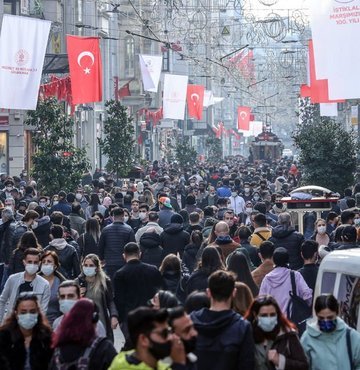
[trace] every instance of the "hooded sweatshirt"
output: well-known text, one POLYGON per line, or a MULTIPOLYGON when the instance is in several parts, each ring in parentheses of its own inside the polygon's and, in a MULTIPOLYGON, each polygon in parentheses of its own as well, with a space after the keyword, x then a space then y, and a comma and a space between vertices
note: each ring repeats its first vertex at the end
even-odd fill
MULTIPOLYGON (((338 317, 335 331, 329 333, 321 332, 318 327, 317 320, 312 319, 307 322, 307 328, 301 338, 301 342, 310 365, 310 370, 340 370, 351 370, 350 362, 348 354, 348 350, 346 338, 346 331, 348 327, 343 320, 338 317)), ((352 351, 353 369, 360 370, 360 333, 351 328, 350 335, 351 349, 352 351)))
MULTIPOLYGON (((260 287, 259 295, 264 295, 268 294, 274 297, 278 303, 282 312, 286 315, 286 311, 290 301, 290 297, 289 292, 292 291, 291 282, 290 272, 291 270, 285 267, 277 267, 266 275, 263 280, 260 287)), ((312 300, 312 291, 307 285, 301 274, 297 271, 294 271, 295 276, 296 290, 298 296, 306 301, 310 307, 312 300)))
POLYGON ((244 320, 241 316, 232 310, 215 311, 206 308, 191 313, 191 318, 198 333, 196 348, 195 353, 198 358, 197 366, 199 370, 254 370, 254 355, 255 351, 251 327, 248 321, 244 320))
POLYGON ((175 254, 179 253, 181 258, 182 258, 184 250, 186 245, 189 244, 190 236, 185 230, 184 232, 183 224, 175 223, 170 223, 164 227, 164 231, 160 236, 161 241, 161 245, 163 249, 163 259, 169 254, 175 254))

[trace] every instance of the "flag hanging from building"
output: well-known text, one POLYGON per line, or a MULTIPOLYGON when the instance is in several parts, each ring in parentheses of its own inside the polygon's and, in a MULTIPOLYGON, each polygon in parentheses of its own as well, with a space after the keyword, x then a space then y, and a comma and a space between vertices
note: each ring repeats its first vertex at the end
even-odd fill
POLYGON ((247 51, 248 50, 243 49, 237 53, 232 57, 228 60, 228 65, 231 66, 231 65, 235 67, 235 68, 239 70, 243 77, 250 80, 255 78, 255 70, 254 57, 253 50, 251 49, 247 51))
POLYGON ((189 84, 187 88, 187 99, 188 113, 189 117, 192 117, 197 119, 200 120, 202 119, 203 111, 204 94, 205 90, 204 86, 200 85, 193 85, 189 84))
POLYGON ((72 89, 73 101, 74 104, 80 104, 85 103, 98 102, 102 100, 102 69, 101 56, 98 37, 82 37, 67 35, 67 49, 68 55, 72 89))
POLYGON ((243 130, 248 131, 250 127, 250 120, 251 108, 242 106, 243 107, 238 107, 238 130, 243 130))
POLYGON ((162 65, 162 56, 144 55, 140 54, 139 56, 143 85, 145 91, 157 92, 161 73, 162 65))
POLYGON ((31 110, 35 110, 37 103, 42 72, 51 23, 52 22, 27 17, 23 17, 5 14, 3 18, 0 41, 0 108, 31 110))
POLYGON ((163 114, 164 118, 184 120, 186 96, 187 92, 188 76, 165 74, 164 82, 163 105, 163 114))

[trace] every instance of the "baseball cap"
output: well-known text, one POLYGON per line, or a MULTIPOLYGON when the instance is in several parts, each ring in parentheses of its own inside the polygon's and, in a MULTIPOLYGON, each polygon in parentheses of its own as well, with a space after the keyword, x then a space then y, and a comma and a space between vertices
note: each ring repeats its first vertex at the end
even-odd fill
POLYGON ((166 207, 170 209, 172 209, 172 207, 170 199, 167 197, 162 197, 159 199, 159 203, 160 203, 166 207))

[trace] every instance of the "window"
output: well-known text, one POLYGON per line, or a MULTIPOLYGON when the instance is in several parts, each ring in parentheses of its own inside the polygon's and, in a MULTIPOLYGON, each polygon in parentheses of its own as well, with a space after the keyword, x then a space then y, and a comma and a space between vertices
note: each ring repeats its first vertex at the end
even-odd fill
POLYGON ((134 61, 135 63, 135 43, 133 38, 129 37, 125 39, 125 75, 128 77, 133 77, 135 72, 134 61))
POLYGON ((167 72, 171 71, 170 70, 170 53, 169 49, 167 49, 163 51, 163 60, 162 71, 167 72))
POLYGON ((323 274, 322 278, 321 287, 321 294, 333 294, 336 277, 336 273, 334 272, 326 272, 326 270, 323 274))

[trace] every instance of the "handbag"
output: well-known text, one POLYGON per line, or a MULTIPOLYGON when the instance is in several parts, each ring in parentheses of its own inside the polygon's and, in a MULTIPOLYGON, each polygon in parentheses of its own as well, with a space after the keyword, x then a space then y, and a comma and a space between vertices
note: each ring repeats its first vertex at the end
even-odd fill
POLYGON ((351 340, 351 336, 350 338, 351 333, 351 329, 349 328, 346 329, 346 334, 347 350, 350 364, 350 368, 351 370, 355 370, 355 366, 354 366, 352 353, 351 340))
POLYGON ((287 317, 297 326, 299 333, 299 337, 305 331, 306 327, 306 320, 312 316, 312 309, 308 306, 307 302, 297 295, 296 290, 295 274, 294 271, 290 271, 292 291, 289 292, 290 297, 290 301, 287 308, 287 317))

